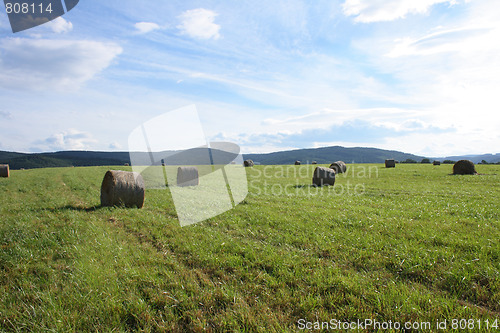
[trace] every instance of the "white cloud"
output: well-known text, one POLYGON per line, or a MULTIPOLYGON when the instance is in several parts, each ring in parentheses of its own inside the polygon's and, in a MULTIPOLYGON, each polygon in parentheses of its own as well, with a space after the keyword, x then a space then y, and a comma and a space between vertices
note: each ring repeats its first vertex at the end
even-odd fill
POLYGON ((457 2, 454 0, 346 0, 342 6, 343 12, 346 16, 355 16, 355 21, 366 23, 384 21, 390 21, 403 18, 408 14, 424 14, 428 12, 429 8, 438 3, 448 3, 451 5, 457 2))
POLYGON ((158 24, 150 22, 139 22, 134 25, 137 31, 137 33, 142 34, 150 32, 156 30, 160 29, 160 27, 158 24))
POLYGON ((109 148, 113 150, 117 150, 122 149, 122 145, 119 143, 115 141, 116 142, 112 142, 109 146, 109 148))
POLYGON ((214 19, 218 14, 213 11, 201 8, 196 9, 188 10, 179 16, 181 20, 181 24, 176 27, 181 30, 182 33, 194 38, 203 39, 216 39, 220 38, 219 29, 220 31, 220 26, 214 23, 214 19))
POLYGON ((87 132, 83 132, 75 129, 69 129, 69 130, 53 134, 49 137, 43 140, 39 140, 34 143, 37 149, 44 151, 51 150, 80 150, 89 149, 93 143, 94 145, 98 141, 94 139, 91 134, 87 132))
POLYGON ((74 90, 110 65, 111 61, 122 52, 122 48, 117 44, 92 41, 58 40, 15 38, 5 38, 0 41, 1 54, 0 52, 0 87, 25 90, 67 89, 74 90))
POLYGON ((59 17, 54 20, 47 23, 47 26, 52 29, 52 31, 59 34, 60 33, 65 33, 69 32, 73 30, 73 26, 71 22, 67 21, 63 18, 59 17))

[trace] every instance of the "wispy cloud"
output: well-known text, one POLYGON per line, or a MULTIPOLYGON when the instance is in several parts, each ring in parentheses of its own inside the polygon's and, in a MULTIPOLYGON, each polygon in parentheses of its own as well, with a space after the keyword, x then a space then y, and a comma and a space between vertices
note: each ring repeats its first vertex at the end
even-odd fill
POLYGON ((452 127, 456 130, 450 134, 437 132, 426 135, 416 133, 408 133, 403 140, 387 137, 386 144, 397 148, 436 156, 445 155, 449 152, 463 153, 480 150, 485 152, 498 150, 498 129, 500 125, 500 117, 496 111, 500 107, 500 103, 495 93, 500 87, 500 45, 491 41, 500 39, 500 30, 497 18, 500 13, 500 8, 492 1, 470 2, 468 15, 437 24, 431 20, 426 21, 427 25, 415 30, 401 23, 398 31, 381 31, 370 36, 370 39, 354 39, 352 45, 358 50, 364 53, 374 72, 390 73, 391 80, 396 83, 388 84, 389 89, 399 88, 410 107, 421 112, 416 118, 441 128, 452 127))
POLYGON ((386 55, 392 58, 404 56, 417 55, 423 56, 446 52, 458 52, 468 50, 471 44, 477 44, 478 37, 481 37, 493 30, 493 28, 485 27, 462 27, 454 29, 436 31, 419 38, 411 38, 409 37, 396 40, 395 47, 386 55))
POLYGON ((81 131, 74 129, 69 129, 66 131, 56 133, 45 139, 36 141, 33 144, 36 149, 42 151, 53 150, 51 151, 64 150, 80 150, 87 149, 97 142, 90 133, 81 131))
POLYGON ((180 21, 181 19, 181 24, 176 27, 180 30, 182 34, 185 34, 193 38, 202 39, 216 39, 220 38, 219 29, 220 31, 220 25, 214 23, 215 18, 217 15, 217 13, 211 10, 200 8, 197 9, 187 10, 179 16, 180 21))
POLYGON ((457 0, 387 0, 383 1, 363 0, 346 0, 342 6, 343 12, 346 16, 354 16, 355 21, 365 23, 385 21, 390 21, 403 18, 408 14, 422 14, 427 13, 431 6, 441 3, 455 4, 457 0))
POLYGON ((267 127, 272 128, 278 131, 287 131, 297 133, 307 130, 321 129, 324 130, 337 126, 344 126, 347 124, 357 124, 360 122, 368 123, 374 126, 384 127, 392 129, 396 131, 409 131, 418 124, 421 129, 431 127, 431 124, 419 119, 423 117, 422 111, 397 108, 377 108, 355 109, 331 109, 325 108, 325 109, 287 118, 267 118, 262 123, 263 128, 267 127))

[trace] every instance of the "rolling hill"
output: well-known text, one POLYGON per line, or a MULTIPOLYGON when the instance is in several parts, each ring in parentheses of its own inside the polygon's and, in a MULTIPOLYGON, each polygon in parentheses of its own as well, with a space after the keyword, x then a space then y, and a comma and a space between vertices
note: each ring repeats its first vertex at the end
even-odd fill
POLYGON ((382 163, 387 159, 394 159, 402 161, 408 159, 413 159, 420 162, 424 157, 391 150, 386 150, 374 148, 363 148, 361 147, 349 148, 338 146, 327 147, 308 149, 302 149, 269 153, 267 154, 247 154, 243 157, 247 159, 251 159, 255 162, 268 165, 281 164, 291 164, 298 160, 304 163, 311 163, 313 160, 320 164, 325 164, 340 160, 350 163, 352 162, 359 163, 382 163))

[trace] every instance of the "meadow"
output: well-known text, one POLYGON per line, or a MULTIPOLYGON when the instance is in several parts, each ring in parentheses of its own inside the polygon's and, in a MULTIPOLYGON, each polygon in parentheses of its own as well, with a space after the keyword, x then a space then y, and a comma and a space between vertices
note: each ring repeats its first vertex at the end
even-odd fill
POLYGON ((246 168, 250 194, 234 209, 200 223, 181 228, 168 188, 147 190, 144 209, 100 207, 100 186, 107 167, 56 168, 12 171, 10 178, 0 179, 0 330, 10 332, 134 331, 157 332, 295 332, 307 327, 321 331, 344 331, 352 322, 373 323, 363 328, 349 326, 351 331, 370 332, 382 331, 375 323, 393 325, 384 331, 401 331, 406 322, 413 326, 405 331, 445 332, 436 326, 446 320, 447 332, 455 324, 479 332, 493 331, 500 323, 500 165, 477 165, 478 176, 451 176, 451 165, 401 164, 388 170, 380 164, 348 164, 348 174, 337 176, 335 187, 310 187, 314 166, 258 166, 246 168))

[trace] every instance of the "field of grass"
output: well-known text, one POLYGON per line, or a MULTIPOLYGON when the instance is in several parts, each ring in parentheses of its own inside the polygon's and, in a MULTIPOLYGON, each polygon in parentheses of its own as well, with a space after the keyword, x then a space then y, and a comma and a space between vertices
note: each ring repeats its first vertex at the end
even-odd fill
MULTIPOLYGON (((417 164, 397 165, 396 169, 386 169, 379 165, 348 165, 348 175, 338 175, 335 187, 314 188, 310 186, 313 166, 258 166, 246 169, 249 182, 249 195, 234 209, 204 222, 181 228, 168 190, 147 190, 144 209, 100 208, 100 185, 107 167, 63 168, 12 171, 11 178, 0 180, 0 331, 31 332, 99 331, 194 332, 280 332, 297 331, 304 326, 335 320, 345 322, 366 321, 412 323, 414 328, 429 322, 434 332, 437 321, 446 321, 449 330, 453 319, 474 319, 474 331, 488 331, 486 325, 500 324, 500 165, 477 165, 480 176, 451 176, 451 165, 436 166, 417 164)), ((377 327, 370 326, 358 331, 377 331, 377 327)))

